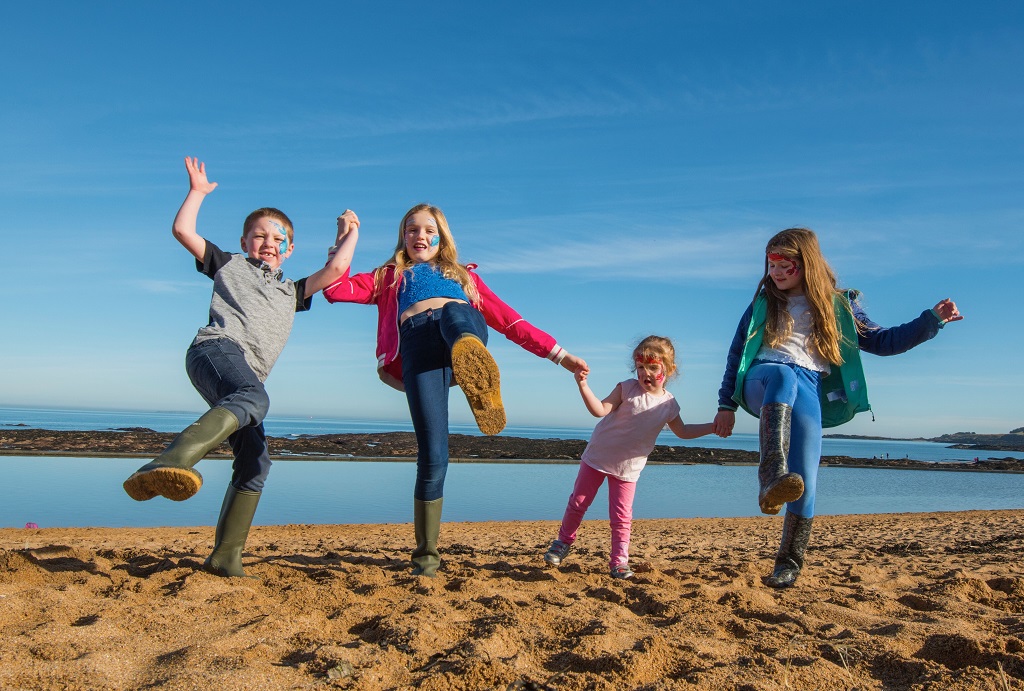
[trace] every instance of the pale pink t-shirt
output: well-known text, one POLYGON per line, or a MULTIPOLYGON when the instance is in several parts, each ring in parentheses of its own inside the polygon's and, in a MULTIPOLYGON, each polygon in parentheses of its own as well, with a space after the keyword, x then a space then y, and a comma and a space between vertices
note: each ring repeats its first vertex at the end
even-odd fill
POLYGON ((626 482, 636 482, 656 442, 657 437, 667 423, 680 414, 680 407, 674 396, 668 391, 659 397, 646 393, 636 378, 620 382, 622 401, 618 408, 602 418, 597 424, 581 459, 588 466, 626 482))

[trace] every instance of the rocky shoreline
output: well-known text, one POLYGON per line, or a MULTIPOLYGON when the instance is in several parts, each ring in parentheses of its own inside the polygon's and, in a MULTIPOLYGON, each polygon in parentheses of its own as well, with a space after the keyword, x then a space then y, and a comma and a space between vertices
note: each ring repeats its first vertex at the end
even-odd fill
MULTIPOLYGON (((101 457, 154 457, 176 436, 143 428, 96 431, 57 431, 25 428, 0 430, 0 455, 80 456, 101 457)), ((416 441, 412 432, 388 432, 382 433, 307 435, 291 437, 267 437, 271 455, 276 460, 410 460, 416 457, 416 441)), ((586 440, 558 439, 535 439, 507 436, 480 436, 453 434, 449 436, 452 462, 507 462, 576 463, 587 444, 586 440)), ((865 459, 842 456, 827 456, 822 458, 822 466, 997 472, 1024 472, 1024 460, 1009 458, 980 460, 973 462, 941 463, 911 459, 865 459)), ((658 445, 650 456, 649 463, 696 464, 757 464, 757 452, 731 449, 694 448, 658 445)), ((230 457, 230 448, 225 444, 211 453, 210 457, 230 457)))

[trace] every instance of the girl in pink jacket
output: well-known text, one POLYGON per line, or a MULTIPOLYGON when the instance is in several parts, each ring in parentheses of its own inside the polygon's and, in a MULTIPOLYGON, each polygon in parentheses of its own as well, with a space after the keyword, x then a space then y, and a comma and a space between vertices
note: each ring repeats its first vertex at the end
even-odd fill
POLYGON ((329 302, 354 302, 378 306, 377 355, 379 376, 386 383, 406 393, 418 445, 414 506, 416 547, 412 554, 413 574, 433 577, 439 565, 438 541, 445 475, 448 463, 448 392, 455 383, 463 389, 481 432, 496 435, 506 426, 497 365, 486 347, 489 326, 535 355, 546 358, 572 372, 587 371, 586 362, 562 349, 553 337, 530 324, 486 287, 474 270, 476 265, 460 265, 454 240, 442 210, 423 203, 409 210, 400 221, 398 242, 391 260, 371 272, 345 276, 322 291, 329 302))

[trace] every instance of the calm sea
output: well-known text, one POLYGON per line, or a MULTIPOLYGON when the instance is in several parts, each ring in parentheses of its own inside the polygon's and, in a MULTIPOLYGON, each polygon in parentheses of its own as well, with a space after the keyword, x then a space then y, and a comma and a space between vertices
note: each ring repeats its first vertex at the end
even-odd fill
MULTIPOLYGON (((32 428, 56 430, 107 430, 134 427, 148 428, 160 432, 178 432, 196 419, 197 413, 167 412, 141 412, 94 410, 72 410, 0 407, 0 429, 22 425, 32 428)), ((874 457, 909 458, 922 461, 968 462, 979 456, 984 459, 990 456, 1024 458, 1024 452, 982 452, 953 449, 932 442, 891 440, 863 440, 823 439, 823 455, 870 459, 874 457)), ((305 417, 269 417, 264 421, 268 435, 275 436, 413 431, 409 420, 360 420, 305 417)), ((660 435, 658 443, 664 445, 756 451, 758 447, 757 436, 753 434, 735 434, 725 440, 711 435, 695 440, 682 440, 667 431, 660 435)), ((508 426, 501 436, 547 439, 589 439, 593 428, 547 427, 524 427, 508 426)), ((479 430, 473 425, 451 424, 451 433, 479 435, 479 430)))
MULTIPOLYGON (((146 459, 107 459, 0 456, 4 484, 0 494, 0 527, 41 526, 193 526, 214 524, 230 473, 230 461, 205 459, 198 466, 206 482, 195 498, 179 503, 159 498, 138 504, 124 494, 120 483, 146 459)), ((275 463, 257 514, 256 524, 402 523, 411 521, 413 462, 288 461, 275 463)), ((875 513, 1024 508, 1024 474, 1004 474, 840 468, 824 468, 820 471, 817 505, 818 514, 875 513)), ((461 463, 450 466, 445 493, 445 521, 560 520, 576 473, 576 465, 461 463)), ((638 485, 634 509, 635 518, 731 517, 756 515, 756 467, 654 465, 644 470, 638 485)), ((144 426, 159 431, 178 431, 196 418, 194 414, 0 408, 0 428, 18 425, 54 430, 97 430, 144 426)), ((825 440, 825 454, 868 458, 879 455, 937 461, 967 461, 974 456, 927 442, 825 440)), ((265 425, 271 435, 409 431, 408 423, 391 421, 348 421, 308 418, 270 418, 265 425)), ((590 429, 509 427, 503 435, 536 438, 589 438, 590 429)), ((668 434, 659 443, 757 450, 754 435, 682 442, 668 434)), ((607 519, 607 496, 603 488, 587 518, 607 519)), ((474 428, 453 426, 453 433, 478 434, 474 428)))

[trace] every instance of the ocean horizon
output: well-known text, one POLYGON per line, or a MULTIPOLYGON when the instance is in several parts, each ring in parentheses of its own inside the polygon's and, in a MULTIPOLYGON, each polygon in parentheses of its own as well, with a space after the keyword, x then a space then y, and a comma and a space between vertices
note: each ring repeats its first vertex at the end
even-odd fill
MULTIPOLYGON (((175 433, 192 423, 201 413, 193 411, 152 411, 0 406, 0 429, 21 427, 59 431, 92 431, 145 428, 160 432, 175 433)), ((1005 451, 989 452, 951 448, 944 444, 916 439, 826 438, 822 442, 822 456, 845 456, 864 459, 881 458, 906 458, 929 462, 971 462, 978 458, 1008 458, 1024 459, 1024 452, 1005 451)), ((337 418, 309 416, 270 416, 263 422, 268 435, 276 437, 335 434, 367 434, 414 431, 408 419, 401 420, 337 418)), ((658 436, 658 445, 729 450, 758 451, 757 434, 736 433, 725 439, 711 435, 691 440, 679 439, 666 429, 658 436)), ((588 440, 594 427, 540 426, 508 425, 500 436, 539 439, 565 439, 588 440)), ((471 423, 450 423, 450 433, 481 436, 477 427, 471 423)))

